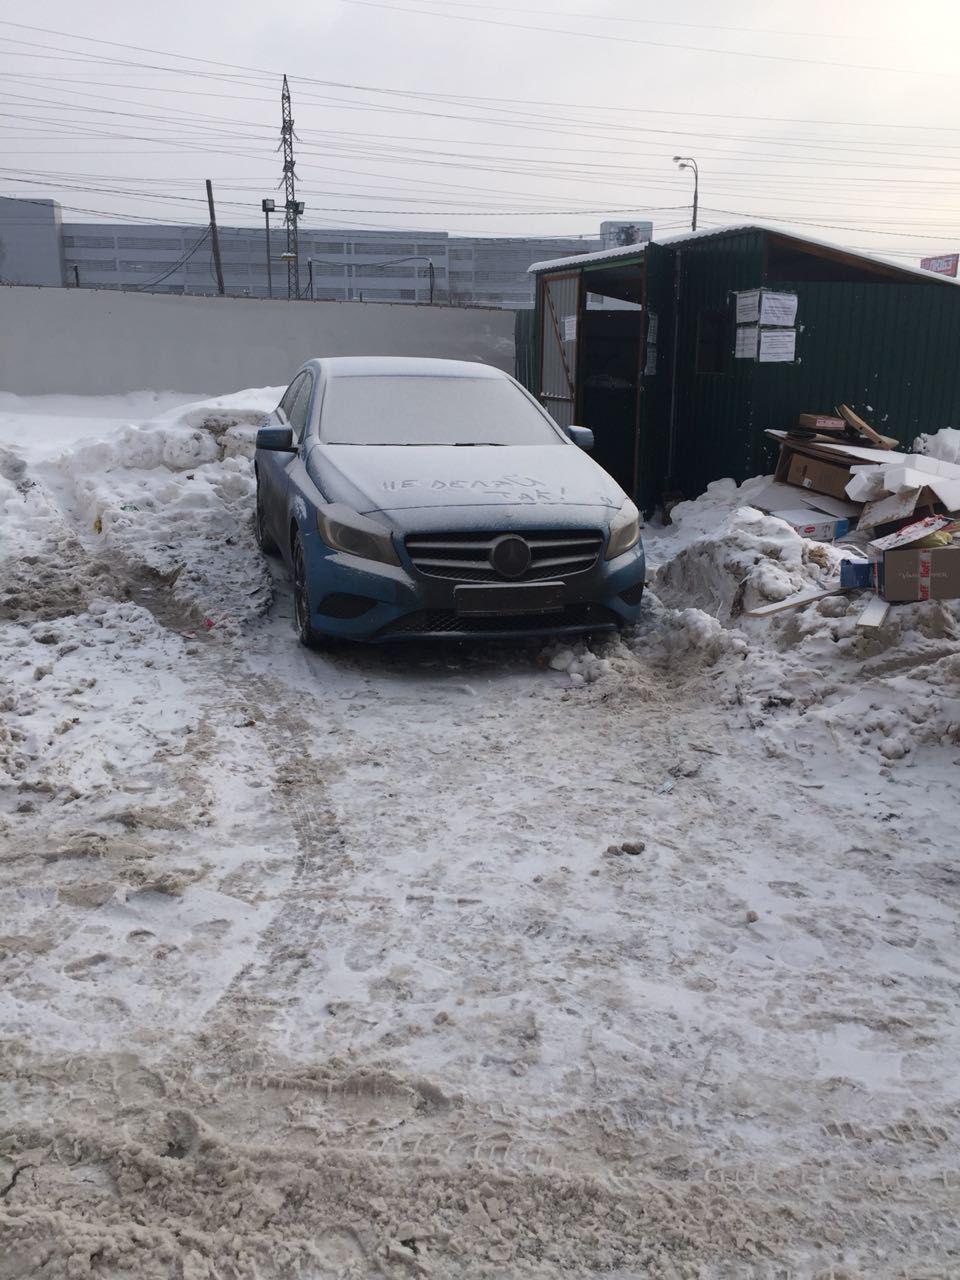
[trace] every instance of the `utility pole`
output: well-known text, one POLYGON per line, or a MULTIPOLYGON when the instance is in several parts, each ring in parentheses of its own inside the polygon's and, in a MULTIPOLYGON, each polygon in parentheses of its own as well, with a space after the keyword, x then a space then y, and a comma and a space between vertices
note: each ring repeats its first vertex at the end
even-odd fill
POLYGON ((314 278, 314 263, 312 258, 307 260, 308 272, 308 290, 311 300, 316 301, 314 278))
POLYGON ((80 287, 79 268, 78 264, 74 264, 73 268, 74 280, 74 287, 78 288, 80 287))
POLYGON ((218 232, 211 179, 206 179, 206 188, 209 210, 213 252, 217 283, 218 294, 222 297, 225 293, 218 232))
POLYGON ((270 213, 275 212, 275 203, 273 199, 266 198, 260 203, 265 216, 265 236, 267 276, 268 298, 272 299, 273 295, 272 288, 272 273, 270 231, 270 213))
POLYGON ((298 218, 304 209, 303 203, 296 200, 295 179, 294 171, 295 165, 293 145, 295 136, 290 93, 286 75, 284 74, 281 99, 282 113, 281 144, 283 152, 283 176, 285 192, 286 251, 288 286, 288 298, 300 298, 298 236, 298 218))

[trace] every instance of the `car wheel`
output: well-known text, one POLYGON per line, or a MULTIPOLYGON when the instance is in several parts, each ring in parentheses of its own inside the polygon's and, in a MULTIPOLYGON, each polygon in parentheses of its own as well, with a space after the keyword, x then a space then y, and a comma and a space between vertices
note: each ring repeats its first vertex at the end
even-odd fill
POLYGON ((295 536, 293 546, 293 576, 296 631, 302 644, 311 648, 319 648, 322 644, 322 636, 311 626, 310 617, 309 587, 307 581, 303 548, 299 537, 295 536))
POLYGON ((261 488, 258 481, 256 492, 254 529, 256 542, 261 550, 268 555, 276 555, 279 550, 278 545, 266 527, 261 488))

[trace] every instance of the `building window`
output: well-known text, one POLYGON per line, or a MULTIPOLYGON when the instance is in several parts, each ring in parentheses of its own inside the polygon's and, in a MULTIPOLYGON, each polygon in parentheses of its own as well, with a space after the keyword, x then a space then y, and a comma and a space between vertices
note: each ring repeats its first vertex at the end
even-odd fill
POLYGON ((68 273, 72 274, 74 267, 79 267, 82 278, 91 275, 95 275, 106 272, 117 272, 116 260, 87 260, 75 261, 67 260, 65 264, 68 273))
MULTIPOLYGON (((167 260, 148 260, 144 261, 120 260, 120 270, 132 273, 140 273, 145 272, 152 273, 161 272, 169 269, 174 264, 167 260)), ((88 262, 87 268, 93 265, 88 262)))
POLYGON ((165 250, 179 254, 181 251, 182 239, 131 237, 119 236, 117 248, 126 249, 134 249, 142 251, 149 250, 165 250))
POLYGON ((724 369, 725 355, 725 340, 726 320, 724 310, 705 309, 700 312, 698 323, 696 372, 701 373, 722 373, 724 369))
POLYGON ((408 243, 387 243, 355 241, 353 247, 354 255, 393 257, 397 257, 414 253, 414 246, 408 243))
POLYGON ((69 236, 64 235, 63 240, 64 248, 107 248, 112 250, 115 246, 114 237, 96 236, 85 236, 81 235, 69 236))

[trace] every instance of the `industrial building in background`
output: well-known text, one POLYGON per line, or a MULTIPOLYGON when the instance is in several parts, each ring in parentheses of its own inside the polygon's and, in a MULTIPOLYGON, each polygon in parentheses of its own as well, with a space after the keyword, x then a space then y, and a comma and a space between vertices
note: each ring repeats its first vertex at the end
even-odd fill
MULTIPOLYGON (((526 271, 535 261, 650 240, 652 222, 604 221, 596 237, 464 237, 433 230, 351 230, 297 226, 298 271, 289 271, 292 281, 299 277, 300 298, 323 300, 429 303, 433 278, 434 302, 522 309, 533 306, 533 284, 526 271)), ((218 286, 208 227, 159 223, 67 222, 57 201, 0 197, 0 283, 107 289, 193 295, 215 295, 218 286)), ((287 293, 288 228, 242 227, 220 225, 217 230, 226 294, 237 297, 268 298, 268 276, 285 285, 275 293, 287 293)))

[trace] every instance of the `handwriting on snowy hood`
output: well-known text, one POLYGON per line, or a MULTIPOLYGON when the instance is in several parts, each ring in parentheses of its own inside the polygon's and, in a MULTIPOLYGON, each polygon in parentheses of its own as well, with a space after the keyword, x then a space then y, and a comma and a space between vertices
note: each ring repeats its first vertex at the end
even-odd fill
POLYGON ((557 501, 566 498, 565 486, 551 486, 548 482, 529 476, 509 475, 495 479, 395 479, 382 481, 382 488, 389 493, 412 489, 425 489, 431 491, 460 491, 479 492, 496 497, 508 498, 515 501, 557 501))

